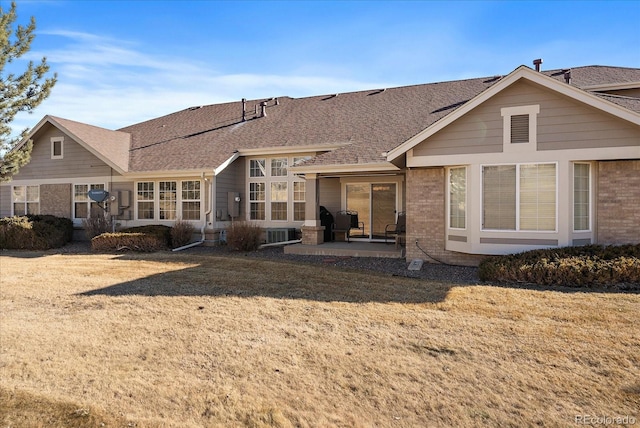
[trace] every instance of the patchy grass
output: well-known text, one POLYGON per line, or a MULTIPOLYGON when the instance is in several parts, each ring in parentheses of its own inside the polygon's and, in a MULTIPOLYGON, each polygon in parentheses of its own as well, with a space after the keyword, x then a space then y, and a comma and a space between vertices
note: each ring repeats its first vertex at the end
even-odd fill
POLYGON ((1 426, 130 426, 145 427, 254 426, 300 427, 439 426, 573 426, 577 415, 640 418, 640 339, 638 335, 640 294, 626 293, 552 291, 428 282, 331 268, 244 258, 186 254, 69 255, 29 252, 4 252, 0 258, 0 415, 1 426))

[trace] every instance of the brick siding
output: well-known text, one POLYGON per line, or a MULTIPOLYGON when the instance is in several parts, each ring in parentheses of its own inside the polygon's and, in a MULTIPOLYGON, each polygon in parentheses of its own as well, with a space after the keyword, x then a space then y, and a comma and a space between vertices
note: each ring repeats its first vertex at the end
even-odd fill
POLYGON ((419 169, 410 169, 407 174, 407 201, 406 206, 407 216, 406 260, 420 259, 430 262, 434 262, 429 256, 446 263, 459 265, 476 266, 484 257, 445 250, 445 191, 445 168, 421 168, 419 169), (420 249, 416 243, 417 238, 420 249))
POLYGON ((40 186, 40 214, 54 215, 60 217, 71 218, 72 214, 71 209, 72 200, 71 199, 71 184, 44 184, 40 186))
POLYGON ((596 208, 597 212, 597 243, 605 245, 633 243, 640 243, 640 160, 632 160, 628 161, 610 161, 598 163, 596 208))

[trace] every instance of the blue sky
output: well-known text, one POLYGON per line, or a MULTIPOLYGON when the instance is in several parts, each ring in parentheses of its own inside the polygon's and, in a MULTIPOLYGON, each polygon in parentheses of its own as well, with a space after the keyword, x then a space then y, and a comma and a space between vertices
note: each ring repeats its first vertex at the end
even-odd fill
MULTIPOLYGON (((51 95, 32 115, 21 114, 14 123, 16 130, 32 126, 48 114, 115 129, 193 106, 238 100, 282 96, 299 97, 506 74, 523 64, 531 66, 534 58, 543 58, 543 70, 590 65, 640 66, 640 1, 350 1, 157 1, 17 0, 18 23, 27 23, 30 16, 37 18, 36 38, 27 59, 37 60, 45 55, 59 80, 51 95)), ((0 0, 3 10, 9 10, 10 0, 0 0)))

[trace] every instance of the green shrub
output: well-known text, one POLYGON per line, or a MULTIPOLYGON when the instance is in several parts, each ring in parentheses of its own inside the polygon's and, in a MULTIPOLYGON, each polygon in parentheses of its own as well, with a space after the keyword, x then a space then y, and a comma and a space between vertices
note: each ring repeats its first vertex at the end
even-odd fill
POLYGON ((227 244, 231 248, 238 251, 256 251, 259 247, 262 241, 263 230, 259 226, 254 223, 246 222, 233 222, 229 228, 227 228, 226 233, 227 244))
POLYGON ((173 248, 181 247, 187 244, 191 241, 194 231, 194 227, 192 223, 185 221, 181 220, 177 220, 171 229, 171 243, 173 248))
POLYGON ((604 246, 590 245, 582 247, 568 247, 556 249, 536 250, 513 255, 490 257, 481 262, 479 269, 480 280, 489 281, 516 282, 533 283, 543 285, 555 285, 573 287, 610 287, 622 284, 640 285, 640 245, 604 246))
POLYGON ((54 216, 44 215, 29 215, 31 216, 13 217, 9 217, 0 219, 0 248, 7 249, 40 250, 44 250, 61 247, 71 240, 73 233, 73 224, 71 220, 54 216))
POLYGON ((142 226, 134 227, 123 229, 119 232, 126 233, 139 233, 151 235, 155 237, 164 243, 165 247, 171 248, 171 229, 169 226, 159 225, 148 225, 142 226))
POLYGON ((92 250, 97 251, 121 251, 126 250, 144 252, 153 252, 167 249, 166 241, 156 235, 148 233, 141 233, 119 232, 117 233, 105 233, 92 238, 91 243, 92 250))

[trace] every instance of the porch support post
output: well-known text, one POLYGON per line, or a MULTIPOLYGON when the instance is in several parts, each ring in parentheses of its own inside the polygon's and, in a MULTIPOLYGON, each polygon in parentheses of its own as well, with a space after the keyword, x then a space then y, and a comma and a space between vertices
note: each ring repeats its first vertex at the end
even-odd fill
POLYGON ((305 189, 306 193, 305 202, 305 222, 301 229, 302 231, 302 244, 309 245, 318 245, 324 243, 324 233, 325 227, 321 225, 319 213, 319 182, 317 174, 307 174, 305 178, 306 182, 305 189))

